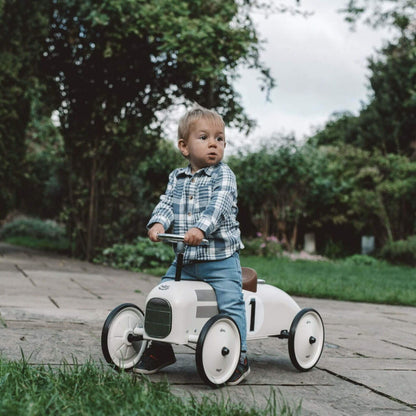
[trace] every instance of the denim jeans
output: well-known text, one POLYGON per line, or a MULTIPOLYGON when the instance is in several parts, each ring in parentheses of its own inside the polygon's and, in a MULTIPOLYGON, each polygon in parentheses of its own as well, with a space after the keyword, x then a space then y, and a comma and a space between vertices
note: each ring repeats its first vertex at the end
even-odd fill
MULTIPOLYGON (((241 351, 247 351, 246 336, 246 326, 245 305, 242 292, 242 278, 241 267, 238 253, 234 253, 231 257, 223 260, 199 262, 184 265, 181 276, 182 280, 200 280, 210 284, 213 288, 216 294, 219 313, 224 313, 231 317, 235 322, 240 332, 241 340, 241 351)), ((162 281, 174 279, 176 271, 176 262, 174 262, 167 271, 162 281)))

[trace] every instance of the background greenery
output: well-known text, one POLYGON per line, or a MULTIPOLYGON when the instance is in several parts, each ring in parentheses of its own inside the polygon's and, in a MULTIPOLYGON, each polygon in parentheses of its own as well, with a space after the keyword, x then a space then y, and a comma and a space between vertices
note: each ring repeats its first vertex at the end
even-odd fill
POLYGON ((21 217, 5 224, 0 230, 0 240, 13 244, 20 245, 32 248, 47 250, 63 253, 68 253, 70 249, 69 241, 66 234, 65 228, 61 225, 52 220, 42 220, 38 218, 29 218, 21 217))
MULTIPOLYGON (((259 87, 267 93, 276 83, 260 59, 261 41, 250 17, 252 12, 260 9, 268 12, 299 11, 295 1, 288 0, 279 5, 272 1, 229 0, 223 1, 133 1, 111 0, 101 3, 76 0, 31 2, 12 0, 0 0, 0 221, 7 225, 17 213, 56 221, 64 226, 71 254, 91 260, 115 244, 136 244, 136 237, 145 235, 145 225, 153 207, 166 185, 168 173, 183 162, 172 141, 162 136, 166 115, 195 100, 220 112, 227 124, 248 132, 254 122, 244 111, 233 83, 243 66, 253 68, 260 76, 259 87), (58 125, 51 122, 52 111, 59 120, 58 125)), ((318 253, 333 257, 348 256, 360 252, 361 235, 375 235, 378 254, 391 261, 414 265, 414 236, 416 232, 416 35, 413 24, 416 7, 411 1, 399 0, 386 9, 387 1, 346 1, 345 16, 351 22, 367 18, 368 23, 396 28, 398 35, 368 60, 369 78, 369 97, 358 115, 336 112, 323 128, 302 143, 289 136, 274 136, 227 159, 237 176, 239 187, 239 218, 245 241, 260 233, 269 250, 268 238, 277 239, 276 249, 293 251, 302 248, 305 233, 315 232, 318 253)))

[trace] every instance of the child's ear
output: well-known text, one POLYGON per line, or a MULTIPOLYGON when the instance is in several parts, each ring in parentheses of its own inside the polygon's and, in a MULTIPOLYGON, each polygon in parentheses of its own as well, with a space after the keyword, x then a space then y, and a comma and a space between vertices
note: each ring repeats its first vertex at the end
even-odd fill
POLYGON ((178 147, 184 157, 188 157, 189 155, 189 151, 186 143, 184 139, 179 139, 178 142, 178 147))

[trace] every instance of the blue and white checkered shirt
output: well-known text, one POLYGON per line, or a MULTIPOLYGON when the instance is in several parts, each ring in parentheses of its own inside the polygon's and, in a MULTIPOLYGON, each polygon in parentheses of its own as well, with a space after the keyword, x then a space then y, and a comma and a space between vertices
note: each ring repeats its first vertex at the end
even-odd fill
POLYGON ((187 246, 184 256, 184 264, 200 261, 222 260, 229 257, 243 247, 240 235, 239 223, 236 219, 238 210, 237 205, 237 188, 235 176, 231 169, 225 163, 221 162, 219 164, 201 169, 192 175, 190 166, 176 169, 169 175, 169 180, 165 194, 160 197, 160 201, 153 211, 152 216, 147 226, 148 228, 155 223, 161 223, 166 231, 170 228, 172 233, 183 235, 191 228, 195 227, 203 231, 209 242, 209 246, 187 246))

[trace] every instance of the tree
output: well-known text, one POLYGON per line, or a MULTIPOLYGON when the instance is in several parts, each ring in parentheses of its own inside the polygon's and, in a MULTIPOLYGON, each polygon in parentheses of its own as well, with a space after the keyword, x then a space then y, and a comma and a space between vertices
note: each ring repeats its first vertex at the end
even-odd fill
POLYGON ((368 24, 374 26, 388 26, 394 33, 393 40, 388 43, 378 52, 376 57, 368 59, 368 67, 370 71, 369 84, 369 103, 364 105, 358 116, 337 114, 328 123, 322 131, 317 134, 313 141, 320 144, 347 143, 372 151, 379 148, 384 154, 392 153, 416 157, 416 118, 415 114, 416 104, 415 84, 416 80, 416 38, 414 30, 414 24, 416 17, 416 8, 413 0, 350 0, 343 11, 347 19, 353 26, 358 20, 363 20, 368 24))
POLYGON ((179 103, 195 100, 204 106, 217 108, 226 121, 248 129, 253 123, 244 113, 233 84, 239 66, 243 64, 260 71, 266 91, 274 85, 268 69, 259 60, 259 38, 248 13, 257 1, 212 0, 208 3, 202 0, 152 0, 109 0, 99 3, 82 0, 54 1, 50 13, 50 28, 43 63, 44 72, 49 78, 49 96, 53 98, 59 114, 70 173, 68 218, 75 238, 77 253, 91 259, 95 248, 109 243, 106 231, 116 219, 118 208, 114 206, 126 180, 133 168, 152 152, 160 135, 157 113, 179 103))
POLYGON ((416 158, 416 54, 416 37, 403 36, 395 41, 388 44, 381 50, 376 58, 369 59, 369 68, 371 72, 369 79, 370 85, 369 103, 363 107, 358 116, 350 114, 335 114, 322 131, 318 132, 310 141, 319 144, 347 143, 371 151, 378 149, 385 154, 392 153, 416 158))
POLYGON ((23 175, 22 164, 25 154, 25 131, 30 119, 31 100, 34 92, 38 87, 39 62, 48 25, 47 12, 47 2, 42 0, 36 2, 13 0, 2 0, 0 6, 0 115, 0 218, 4 217, 9 210, 16 205, 16 190, 20 188, 23 175))
POLYGON ((391 28, 395 27, 402 33, 414 31, 413 25, 416 18, 416 9, 414 0, 349 0, 345 9, 341 10, 345 15, 347 21, 353 25, 360 20, 364 20, 364 22, 374 27, 386 26, 391 28))
POLYGON ((354 144, 358 146, 357 140, 359 129, 359 118, 351 112, 334 112, 324 126, 325 127, 308 139, 309 144, 313 144, 315 146, 326 145, 349 144, 354 144))
POLYGON ((373 91, 369 105, 360 112, 360 140, 365 143, 367 148, 379 148, 385 153, 394 153, 409 156, 416 155, 416 94, 415 90, 416 82, 416 37, 410 38, 402 35, 397 42, 391 43, 384 48, 379 59, 371 59, 369 65, 371 71, 370 84, 373 91))

